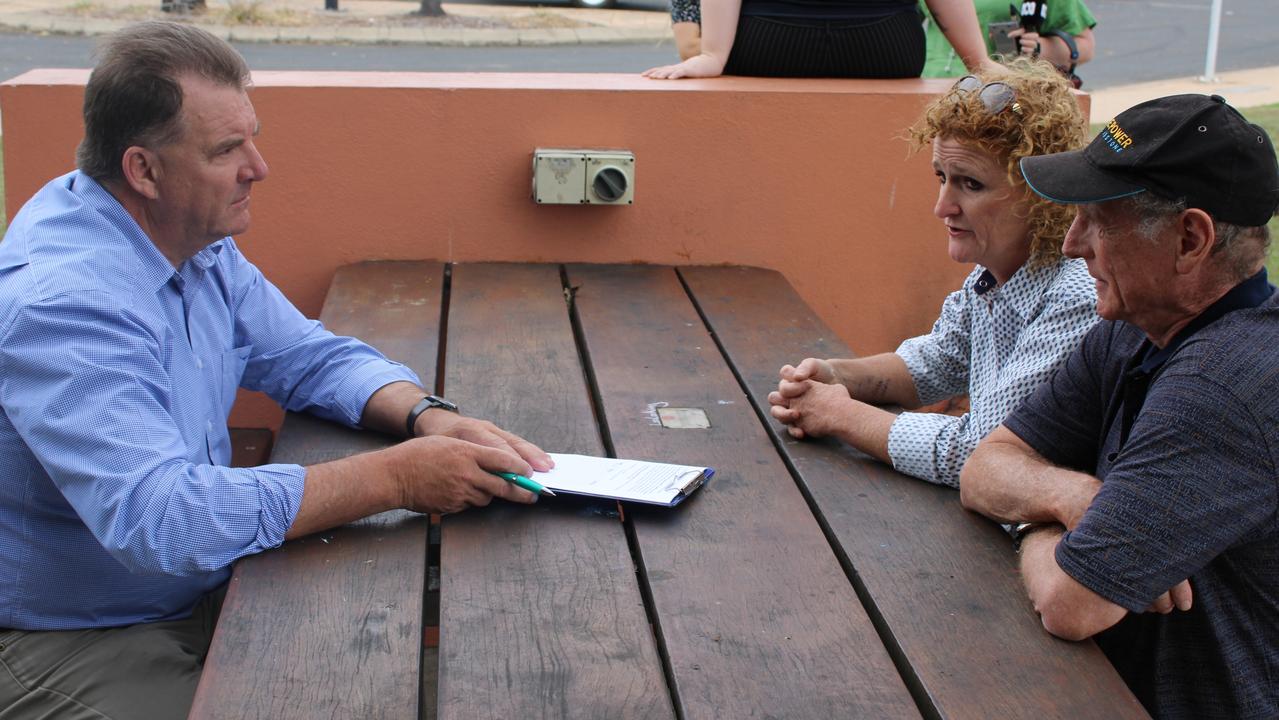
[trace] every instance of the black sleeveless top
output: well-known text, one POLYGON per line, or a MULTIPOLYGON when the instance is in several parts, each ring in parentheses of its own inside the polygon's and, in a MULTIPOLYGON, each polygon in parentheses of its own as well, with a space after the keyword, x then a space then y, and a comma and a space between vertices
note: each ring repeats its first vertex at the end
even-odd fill
POLYGON ((870 23, 907 12, 918 12, 917 0, 742 0, 741 15, 748 16, 813 20, 849 20, 861 23, 870 23))

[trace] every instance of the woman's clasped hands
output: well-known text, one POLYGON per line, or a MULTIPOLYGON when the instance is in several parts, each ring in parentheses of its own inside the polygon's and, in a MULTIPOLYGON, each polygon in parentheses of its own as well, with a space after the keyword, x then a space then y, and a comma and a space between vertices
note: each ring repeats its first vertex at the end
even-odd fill
POLYGON ((816 358, 807 358, 796 366, 786 365, 781 368, 778 389, 769 394, 770 412, 773 418, 786 425, 790 435, 798 439, 808 436, 819 437, 831 435, 838 425, 838 420, 851 401, 850 395, 832 364, 828 361, 816 358))

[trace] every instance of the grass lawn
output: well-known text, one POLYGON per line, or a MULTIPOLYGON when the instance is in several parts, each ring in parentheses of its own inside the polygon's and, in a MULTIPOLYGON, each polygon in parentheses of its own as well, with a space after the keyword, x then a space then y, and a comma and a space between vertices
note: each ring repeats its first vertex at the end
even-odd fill
MULTIPOLYGON (((1279 105, 1270 105, 1245 111, 1245 116, 1266 129, 1273 141, 1279 137, 1279 105)), ((1279 277, 1279 218, 1271 220, 1269 224, 1272 240, 1267 267, 1267 271, 1272 283, 1279 277)))

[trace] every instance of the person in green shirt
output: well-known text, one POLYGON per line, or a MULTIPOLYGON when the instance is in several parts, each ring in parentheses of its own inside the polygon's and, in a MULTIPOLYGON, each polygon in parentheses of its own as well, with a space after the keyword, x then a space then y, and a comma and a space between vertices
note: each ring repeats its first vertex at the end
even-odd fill
MULTIPOLYGON (((1094 55, 1094 41, 1092 29, 1096 24, 1095 18, 1082 0, 1049 0, 1047 15, 1041 33, 1026 33, 1017 26, 1007 34, 1017 43, 1021 54, 1034 55, 1037 47, 1039 56, 1066 70, 1089 61, 1094 55), (1072 60, 1069 45, 1053 31, 1063 32, 1071 36, 1077 48, 1078 57, 1072 60)), ((922 77, 959 77, 969 72, 936 23, 921 0, 920 6, 925 15, 927 51, 926 61, 922 77)), ((1009 0, 975 0, 974 3, 980 28, 987 45, 987 53, 993 56, 997 52, 989 29, 991 24, 1012 20, 1016 22, 1019 17, 1015 7, 1010 7, 1009 0)))

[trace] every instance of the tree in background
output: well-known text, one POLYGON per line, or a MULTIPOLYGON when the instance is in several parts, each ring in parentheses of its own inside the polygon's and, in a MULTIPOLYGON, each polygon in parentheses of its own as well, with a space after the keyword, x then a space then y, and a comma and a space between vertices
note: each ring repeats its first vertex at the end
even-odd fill
POLYGON ((442 7, 442 0, 421 0, 420 7, 417 13, 419 15, 433 17, 443 16, 446 14, 442 7))
POLYGON ((197 11, 202 11, 206 9, 206 0, 161 0, 161 10, 167 13, 185 14, 197 11))

